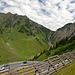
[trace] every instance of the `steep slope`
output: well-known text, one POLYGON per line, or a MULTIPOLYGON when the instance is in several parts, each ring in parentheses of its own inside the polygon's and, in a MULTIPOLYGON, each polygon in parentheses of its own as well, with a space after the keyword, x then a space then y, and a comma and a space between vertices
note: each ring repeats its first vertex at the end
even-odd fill
POLYGON ((69 51, 75 50, 75 23, 70 23, 68 24, 67 24, 63 27, 59 29, 55 32, 51 32, 51 36, 50 34, 48 38, 49 39, 50 49, 47 51, 46 51, 43 53, 38 57, 33 60, 43 60, 51 56, 58 55, 58 54, 62 54, 69 51))
POLYGON ((48 35, 50 34, 51 31, 50 30, 42 26, 43 26, 36 23, 29 19, 27 16, 21 16, 16 14, 7 13, 8 14, 0 13, 0 41, 2 42, 3 41, 3 45, 2 44, 0 44, 0 52, 1 52, 2 50, 5 50, 2 53, 0 53, 0 61, 1 61, 1 63, 5 63, 5 61, 7 61, 8 60, 9 63, 11 58, 11 59, 11 61, 24 60, 28 58, 31 56, 35 55, 36 54, 42 51, 45 50, 49 48, 49 45, 48 45, 48 35), (13 59, 11 59, 12 57, 10 57, 10 55, 13 56, 13 59), (15 56, 17 59, 15 59, 15 56), (6 58, 3 57, 5 56, 6 58), (10 59, 8 59, 10 57, 10 59), (9 54, 11 54, 9 55, 9 54), (7 55, 8 55, 8 56, 7 55), (14 59, 15 59, 15 60, 14 59))
POLYGON ((65 27, 60 28, 50 36, 50 40, 52 44, 57 43, 55 42, 61 41, 61 40, 66 38, 69 39, 75 35, 75 23, 69 23, 64 26, 65 27))
POLYGON ((73 50, 75 50, 75 40, 73 40, 73 42, 65 44, 65 45, 60 46, 57 48, 51 49, 45 52, 40 56, 33 60, 39 60, 37 61, 47 59, 49 57, 56 55, 60 55, 64 53, 69 52, 73 50))

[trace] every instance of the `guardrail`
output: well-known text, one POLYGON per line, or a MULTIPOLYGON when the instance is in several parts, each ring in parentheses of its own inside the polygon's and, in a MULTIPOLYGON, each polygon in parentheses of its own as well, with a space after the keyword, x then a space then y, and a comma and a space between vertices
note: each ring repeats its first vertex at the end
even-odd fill
POLYGON ((59 71, 59 69, 60 69, 65 66, 69 65, 71 63, 75 60, 75 49, 74 51, 65 53, 61 55, 57 55, 50 57, 49 58, 42 61, 35 62, 35 61, 30 62, 23 65, 20 65, 16 67, 12 67, 7 70, 3 71, 0 71, 0 75, 49 75, 53 73, 55 74, 55 73, 59 71))

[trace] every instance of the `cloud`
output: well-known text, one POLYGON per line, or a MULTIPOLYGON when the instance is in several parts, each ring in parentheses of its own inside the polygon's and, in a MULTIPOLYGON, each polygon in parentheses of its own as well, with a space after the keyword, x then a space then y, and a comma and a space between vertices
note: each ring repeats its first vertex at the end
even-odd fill
POLYGON ((6 12, 16 13, 20 15, 26 15, 31 19, 36 22, 52 30, 56 30, 61 27, 65 25, 67 23, 71 22, 75 22, 75 1, 73 0, 0 0, 0 12, 8 13, 6 12))

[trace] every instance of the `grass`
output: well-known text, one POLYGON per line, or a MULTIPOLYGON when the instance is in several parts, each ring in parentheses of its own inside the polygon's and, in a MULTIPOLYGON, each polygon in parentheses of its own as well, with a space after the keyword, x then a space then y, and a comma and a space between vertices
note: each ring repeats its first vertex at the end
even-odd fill
POLYGON ((75 75, 75 60, 73 63, 68 66, 64 67, 65 68, 60 69, 56 75, 75 75))
POLYGON ((21 73, 18 73, 18 75, 20 75, 28 72, 33 71, 33 72, 26 74, 29 75, 34 74, 36 72, 33 70, 35 70, 35 68, 31 69, 33 67, 29 67, 24 69, 18 70, 16 72, 20 72, 21 73), (19 71, 25 71, 23 72, 22 72, 19 71), (27 70, 27 71, 26 72, 26 70, 27 70))
POLYGON ((41 42, 42 44, 39 43, 35 38, 35 37, 30 36, 32 37, 29 36, 28 38, 26 35, 26 38, 20 39, 16 39, 16 41, 10 41, 12 40, 8 41, 8 42, 12 48, 14 48, 17 53, 21 56, 21 58, 25 59, 40 52, 45 49, 47 49, 48 46, 41 40, 41 42))
POLYGON ((21 59, 13 53, 9 51, 11 50, 7 47, 6 42, 5 44, 2 38, 0 38, 0 64, 2 64, 10 62, 17 60, 21 59))
POLYGON ((29 67, 27 68, 22 69, 18 70, 17 71, 17 72, 26 70, 31 68, 33 67, 29 67))
POLYGON ((31 57, 32 56, 37 54, 46 49, 48 49, 49 45, 48 47, 48 44, 43 41, 41 37, 39 40, 39 41, 35 38, 37 37, 38 39, 39 37, 40 36, 36 36, 35 37, 30 35, 31 36, 28 36, 24 33, 22 33, 18 32, 16 28, 17 28, 16 26, 13 30, 13 31, 10 35, 9 31, 10 29, 7 30, 6 28, 6 32, 3 32, 5 33, 1 36, 0 34, 0 64, 8 63, 11 62, 25 60, 31 57), (7 40, 7 38, 9 35, 9 40, 7 40), (7 43, 10 45, 9 47, 7 44, 7 43))
POLYGON ((35 60, 39 61, 38 60, 40 61, 52 56, 56 55, 60 55, 69 51, 71 51, 75 49, 75 39, 72 43, 68 43, 65 45, 59 47, 55 49, 53 49, 49 51, 47 51, 41 55, 41 56, 36 59, 33 60, 35 60))
POLYGON ((28 75, 31 74, 35 73, 35 70, 34 72, 35 69, 31 69, 33 70, 27 70, 29 71, 22 72, 17 75, 19 75, 30 72, 30 71, 34 71, 28 74, 28 75))
MULTIPOLYGON (((25 73, 27 73, 27 75, 31 75, 35 73, 34 69, 35 71, 35 68, 29 67, 24 69, 18 70, 15 71, 18 72, 20 72, 20 73, 17 74, 20 75, 25 73), (19 71, 24 71, 22 72, 19 71), (34 71, 32 72, 29 71, 34 71), (28 72, 31 72, 29 73, 28 73, 28 72), (31 68, 32 68, 32 69, 31 70, 31 68), (27 70, 27 71, 26 72, 26 70, 27 70)), ((9 72, 4 72, 0 74, 1 75, 8 73, 9 72)), ((9 75, 10 75, 10 74, 9 73, 9 75)))
POLYGON ((14 14, 9 13, 7 14, 0 13, 0 16, 4 19, 0 20, 0 64, 9 63, 9 62, 18 61, 25 60, 37 54, 41 53, 41 51, 47 50, 49 47, 47 39, 48 35, 51 31, 48 29, 32 21, 28 18, 26 16, 22 16, 14 14))
POLYGON ((1 75, 8 73, 9 72, 4 72, 0 74, 1 75))

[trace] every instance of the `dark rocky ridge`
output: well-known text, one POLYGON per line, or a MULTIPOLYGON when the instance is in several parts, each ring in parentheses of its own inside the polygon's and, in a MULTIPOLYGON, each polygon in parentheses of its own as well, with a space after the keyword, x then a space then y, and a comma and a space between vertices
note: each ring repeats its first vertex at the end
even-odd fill
POLYGON ((53 44, 65 38, 68 38, 69 39, 75 35, 75 22, 73 23, 69 23, 64 26, 65 27, 60 28, 50 36, 50 40, 52 44, 53 44))

